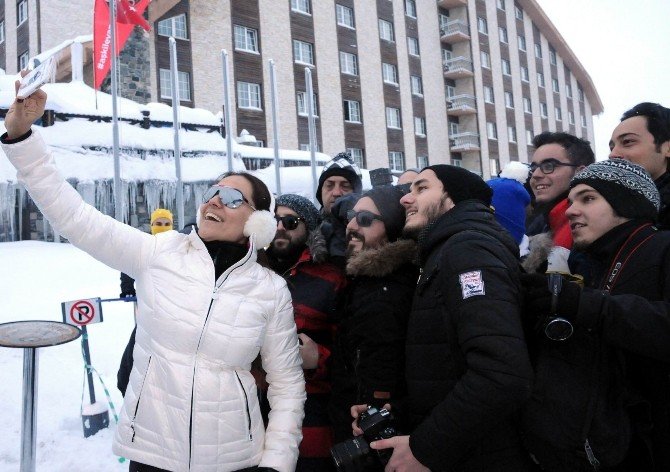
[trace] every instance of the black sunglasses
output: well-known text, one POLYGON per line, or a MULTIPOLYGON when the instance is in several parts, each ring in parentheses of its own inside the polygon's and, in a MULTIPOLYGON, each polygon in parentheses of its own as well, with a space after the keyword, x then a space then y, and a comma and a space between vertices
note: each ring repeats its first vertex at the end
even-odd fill
POLYGON ((241 191, 231 187, 217 185, 213 185, 207 190, 203 196, 203 202, 207 202, 218 195, 222 204, 231 209, 236 209, 246 202, 254 211, 255 209, 243 195, 241 191))
POLYGON ((364 210, 357 212, 353 210, 348 210, 346 214, 348 222, 355 218, 358 226, 363 227, 369 227, 373 222, 375 220, 383 221, 382 217, 373 213, 369 211, 364 210))
POLYGON ((305 220, 303 218, 292 215, 280 216, 274 215, 278 225, 281 220, 283 227, 287 230, 293 230, 297 228, 300 222, 305 220))
POLYGON ((567 167, 576 167, 580 166, 576 164, 564 163, 559 161, 555 159, 547 159, 538 164, 536 163, 531 163, 528 165, 529 169, 529 174, 533 174, 535 170, 539 168, 543 174, 549 174, 553 173, 556 169, 556 167, 564 166, 567 167))

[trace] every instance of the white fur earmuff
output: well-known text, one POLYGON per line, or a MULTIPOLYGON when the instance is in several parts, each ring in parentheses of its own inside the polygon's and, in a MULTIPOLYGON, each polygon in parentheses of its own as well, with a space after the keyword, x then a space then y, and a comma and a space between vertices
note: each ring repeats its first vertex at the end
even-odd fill
MULTIPOLYGON (((277 223, 274 217, 274 214, 266 210, 255 210, 250 216, 246 222, 243 231, 243 235, 251 238, 253 237, 256 248, 261 249, 266 247, 273 241, 277 228, 277 223)), ((271 207, 272 208, 274 202, 273 200, 271 207)))

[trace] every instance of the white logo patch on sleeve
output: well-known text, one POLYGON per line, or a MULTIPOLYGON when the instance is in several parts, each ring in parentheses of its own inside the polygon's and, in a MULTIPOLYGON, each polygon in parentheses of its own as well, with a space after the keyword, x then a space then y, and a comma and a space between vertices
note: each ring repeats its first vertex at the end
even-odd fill
POLYGON ((459 279, 462 291, 463 300, 474 296, 481 296, 485 295, 485 287, 481 271, 471 271, 459 275, 459 279))

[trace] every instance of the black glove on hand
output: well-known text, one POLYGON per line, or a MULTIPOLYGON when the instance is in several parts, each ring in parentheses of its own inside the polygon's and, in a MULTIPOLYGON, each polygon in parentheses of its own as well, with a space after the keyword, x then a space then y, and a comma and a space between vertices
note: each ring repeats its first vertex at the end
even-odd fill
MULTIPOLYGON (((549 276, 545 274, 538 274, 521 274, 520 278, 522 285, 524 297, 524 319, 527 321, 555 314, 551 312, 551 293, 549 287, 549 276)), ((581 288, 578 284, 571 282, 564 278, 561 290, 558 297, 557 315, 572 321, 575 317, 578 309, 581 292, 581 288)))
POLYGON ((136 293, 135 290, 131 290, 133 291, 129 291, 120 293, 119 298, 125 298, 132 297, 136 297, 136 293))

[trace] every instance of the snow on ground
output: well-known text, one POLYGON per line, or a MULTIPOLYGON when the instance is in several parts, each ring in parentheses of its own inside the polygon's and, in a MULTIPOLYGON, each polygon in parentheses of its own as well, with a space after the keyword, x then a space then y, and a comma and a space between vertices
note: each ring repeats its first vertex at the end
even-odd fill
MULTIPOLYGON (((24 241, 0 244, 0 285, 3 289, 0 301, 0 323, 22 320, 47 320, 62 321, 60 302, 83 298, 113 298, 119 295, 119 273, 103 265, 69 244, 24 241)), ((36 471, 41 472, 82 471, 114 472, 127 470, 128 461, 121 463, 111 450, 115 424, 110 410, 110 427, 89 438, 84 439, 80 410, 84 393, 84 400, 88 403, 88 389, 84 389, 84 367, 80 339, 67 344, 39 349, 36 471)), ((92 364, 102 377, 110 393, 117 412, 122 407, 122 396, 116 388, 116 374, 121 356, 133 327, 133 303, 119 302, 103 303, 103 323, 91 325, 89 331, 92 364)), ((0 348, 0 397, 3 403, 3 413, 0 417, 0 470, 4 472, 19 471, 21 443, 22 377, 23 349, 0 348)), ((105 394, 96 380, 96 398, 106 404, 105 394)))

